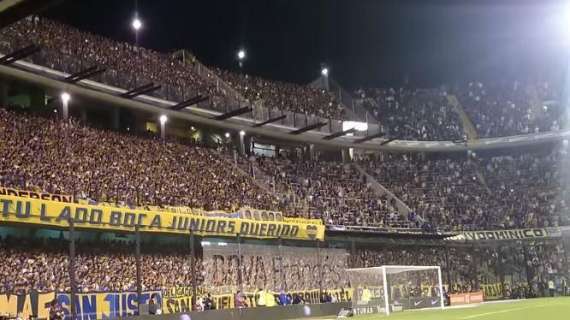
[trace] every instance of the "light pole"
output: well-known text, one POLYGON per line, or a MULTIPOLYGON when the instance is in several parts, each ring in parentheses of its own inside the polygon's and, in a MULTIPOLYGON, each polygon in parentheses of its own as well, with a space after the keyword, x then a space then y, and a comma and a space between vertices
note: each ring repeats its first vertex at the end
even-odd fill
POLYGON ((243 49, 239 49, 237 53, 238 64, 241 69, 243 67, 243 63, 246 58, 246 53, 245 49, 241 48, 243 49))
POLYGON ((70 94, 66 92, 63 92, 60 97, 62 102, 62 116, 64 120, 67 120, 68 119, 69 107, 69 102, 71 98, 70 94))
POLYGON ((326 89, 329 90, 329 75, 330 71, 328 67, 324 64, 322 64, 321 67, 321 71, 322 81, 326 89))
POLYGON ((160 126, 160 131, 161 137, 164 141, 165 137, 165 125, 168 120, 168 117, 165 115, 161 115, 159 118, 160 126))
POLYGON ((138 14, 135 14, 135 16, 132 21, 131 25, 135 32, 135 45, 138 46, 138 33, 139 31, 143 26, 142 22, 138 16, 138 14))
POLYGON ((244 136, 245 138, 246 132, 244 130, 240 130, 242 131, 239 131, 239 136, 240 150, 242 155, 244 155, 246 154, 245 145, 244 136))

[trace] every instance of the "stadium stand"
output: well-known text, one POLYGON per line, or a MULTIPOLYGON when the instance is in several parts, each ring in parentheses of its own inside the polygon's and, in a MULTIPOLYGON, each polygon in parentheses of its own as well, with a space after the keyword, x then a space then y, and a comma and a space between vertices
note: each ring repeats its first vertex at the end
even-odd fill
POLYGON ((423 90, 414 90, 402 88, 391 89, 357 89, 354 94, 356 103, 369 110, 380 126, 380 131, 384 133, 387 138, 394 138, 402 140, 449 140, 453 141, 465 139, 462 124, 457 114, 448 103, 445 92, 437 89, 423 90))
MULTIPOLYGON (((505 289, 508 298, 546 296, 547 283, 551 276, 570 272, 566 264, 567 254, 561 244, 542 242, 532 246, 506 245, 495 247, 443 246, 393 246, 381 248, 360 248, 345 257, 346 261, 341 263, 337 258, 324 260, 322 277, 324 283, 330 284, 330 288, 346 286, 345 280, 338 273, 338 264, 351 263, 353 267, 368 267, 382 265, 442 265, 444 282, 449 285, 449 293, 480 291, 486 284, 503 282, 505 277, 511 279, 513 286, 505 289)), ((65 242, 58 239, 30 239, 8 237, 0 240, 0 255, 5 263, 0 268, 0 293, 24 294, 31 291, 46 292, 56 291, 69 293, 68 259, 65 242)), ((79 292, 124 292, 136 290, 134 243, 125 241, 78 242, 76 261, 76 275, 79 292)), ((180 246, 151 246, 145 246, 141 256, 144 271, 142 280, 143 290, 164 290, 174 287, 191 287, 192 277, 188 263, 188 250, 180 246), (170 273, 163 270, 177 270, 170 273)), ((224 288, 237 287, 236 265, 224 264, 223 273, 219 273, 220 261, 199 257, 196 261, 196 283, 206 292, 227 293, 224 288), (209 278, 213 282, 203 282, 209 278)), ((299 278, 310 276, 301 270, 282 273, 278 266, 271 268, 248 265, 245 286, 255 288, 260 282, 266 285, 281 282, 281 277, 298 291, 303 287, 303 283, 298 283, 299 278)), ((282 258, 281 263, 289 267, 298 264, 304 265, 311 256, 287 255, 282 258)), ((425 295, 424 289, 430 285, 423 280, 411 285, 408 295, 413 296, 425 295)), ((259 253, 243 253, 252 261, 265 259, 259 253)), ((314 282, 311 287, 318 286, 318 276, 314 274, 310 281, 314 282)))
POLYGON ((382 158, 364 160, 362 165, 382 183, 391 190, 421 216, 439 228, 448 229, 496 229, 558 226, 569 223, 563 212, 567 209, 566 201, 557 196, 561 190, 559 183, 561 155, 566 154, 566 148, 558 144, 544 152, 515 153, 514 155, 498 155, 478 156, 473 153, 466 155, 442 155, 434 157, 418 154, 385 154, 382 158))
POLYGON ((389 198, 376 195, 371 188, 350 165, 336 162, 295 160, 283 158, 275 159, 262 157, 257 159, 259 167, 271 178, 277 189, 283 191, 286 207, 293 207, 295 211, 310 212, 311 216, 321 218, 325 223, 335 225, 384 226, 415 226, 415 221, 409 221, 398 214, 389 198))
POLYGON ((75 121, 67 122, 59 120, 21 114, 0 109, 0 134, 2 142, 2 166, 0 170, 0 182, 3 186, 25 189, 39 189, 47 192, 76 195, 76 198, 134 206, 151 205, 155 206, 178 205, 209 210, 234 209, 245 206, 263 209, 276 208, 277 204, 273 197, 257 187, 249 177, 241 175, 226 164, 217 150, 171 142, 164 143, 155 137, 142 137, 88 128, 75 121))
POLYGON ((254 102, 259 102, 263 105, 280 110, 288 110, 303 114, 313 114, 323 118, 336 119, 343 119, 344 117, 342 105, 337 101, 334 95, 322 89, 315 88, 295 84, 269 80, 245 74, 232 72, 214 67, 214 69, 218 75, 234 88, 235 88, 249 101, 254 102))
MULTIPOLYGON (((68 251, 66 247, 66 242, 59 239, 39 239, 9 238, 0 240, 0 256, 5 263, 0 269, 1 278, 0 293, 23 294, 33 291, 46 292, 56 291, 63 292, 70 292, 70 284, 68 269, 68 251)), ((136 284, 134 244, 123 241, 116 241, 110 242, 98 241, 79 243, 76 260, 76 277, 79 292, 109 292, 136 291, 136 284)), ((171 288, 177 286, 190 286, 192 274, 189 269, 187 256, 182 247, 171 246, 167 249, 147 246, 141 256, 144 271, 142 282, 144 290, 159 290, 171 288), (176 270, 176 273, 167 273, 163 270, 176 270)), ((197 261, 197 274, 199 276, 203 274, 202 263, 197 261)), ((198 283, 203 281, 199 278, 198 283)))
POLYGON ((481 82, 470 82, 466 85, 458 88, 456 93, 464 109, 474 123, 480 137, 500 137, 559 130, 566 125, 562 118, 563 110, 560 106, 560 90, 547 82, 527 83, 517 81, 513 82, 500 82, 485 84, 481 82))
POLYGON ((0 31, 0 36, 15 49, 31 42, 40 46, 44 49, 41 54, 44 63, 59 70, 71 73, 80 71, 80 67, 104 66, 110 69, 100 79, 105 83, 129 89, 149 83, 161 84, 161 88, 150 94, 155 96, 175 101, 182 101, 199 96, 210 97, 209 101, 199 105, 203 107, 225 112, 229 106, 237 106, 243 102, 234 94, 236 90, 242 94, 248 104, 262 105, 268 109, 297 112, 306 115, 315 115, 325 118, 341 119, 342 115, 342 107, 335 99, 334 95, 322 90, 294 84, 268 80, 221 70, 210 71, 193 59, 188 63, 172 56, 129 44, 115 41, 43 18, 34 17, 22 20, 0 31), (227 90, 220 81, 220 77, 232 86, 232 90, 227 90))

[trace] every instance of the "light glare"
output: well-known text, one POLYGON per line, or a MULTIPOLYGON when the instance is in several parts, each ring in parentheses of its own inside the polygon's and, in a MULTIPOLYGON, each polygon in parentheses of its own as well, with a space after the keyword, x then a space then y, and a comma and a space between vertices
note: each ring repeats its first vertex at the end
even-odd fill
POLYGON ((240 49, 237 54, 238 59, 240 60, 244 60, 246 56, 246 53, 244 49, 240 49))
POLYGON ((135 17, 132 22, 132 27, 137 31, 141 29, 142 27, 142 21, 137 17, 135 17))
POLYGON ((61 95, 61 99, 64 104, 66 104, 70 101, 71 97, 67 92, 63 92, 61 95))

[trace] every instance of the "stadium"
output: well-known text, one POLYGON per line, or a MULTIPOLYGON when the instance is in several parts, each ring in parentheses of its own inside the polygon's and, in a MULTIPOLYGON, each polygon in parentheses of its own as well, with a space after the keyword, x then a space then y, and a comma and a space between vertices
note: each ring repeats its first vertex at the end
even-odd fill
POLYGON ((351 319, 464 320, 567 319, 570 311, 570 149, 569 145, 570 71, 570 3, 555 1, 327 1, 214 0, 210 1, 2 0, 0 4, 0 319, 314 320, 351 319))

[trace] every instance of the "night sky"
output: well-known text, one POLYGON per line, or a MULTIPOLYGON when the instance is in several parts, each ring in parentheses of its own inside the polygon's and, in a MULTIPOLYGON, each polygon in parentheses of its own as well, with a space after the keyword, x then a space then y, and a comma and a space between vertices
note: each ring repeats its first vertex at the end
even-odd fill
MULTIPOLYGON (((566 68, 570 35, 570 14, 565 16, 563 1, 540 0, 496 1, 478 0, 419 0, 413 1, 345 0, 138 0, 138 11, 145 25, 140 37, 140 45, 162 51, 170 51, 181 48, 189 49, 204 63, 237 70, 235 55, 240 45, 246 48, 248 57, 244 67, 245 72, 274 79, 304 83, 318 77, 321 63, 330 65, 332 77, 348 88, 361 86, 376 87, 397 86, 407 82, 410 86, 429 87, 473 80, 543 78, 550 79, 560 76, 561 70, 566 68)), ((134 42, 134 33, 129 26, 135 10, 135 0, 67 0, 62 4, 49 10, 46 15, 62 22, 118 40, 134 42)))

